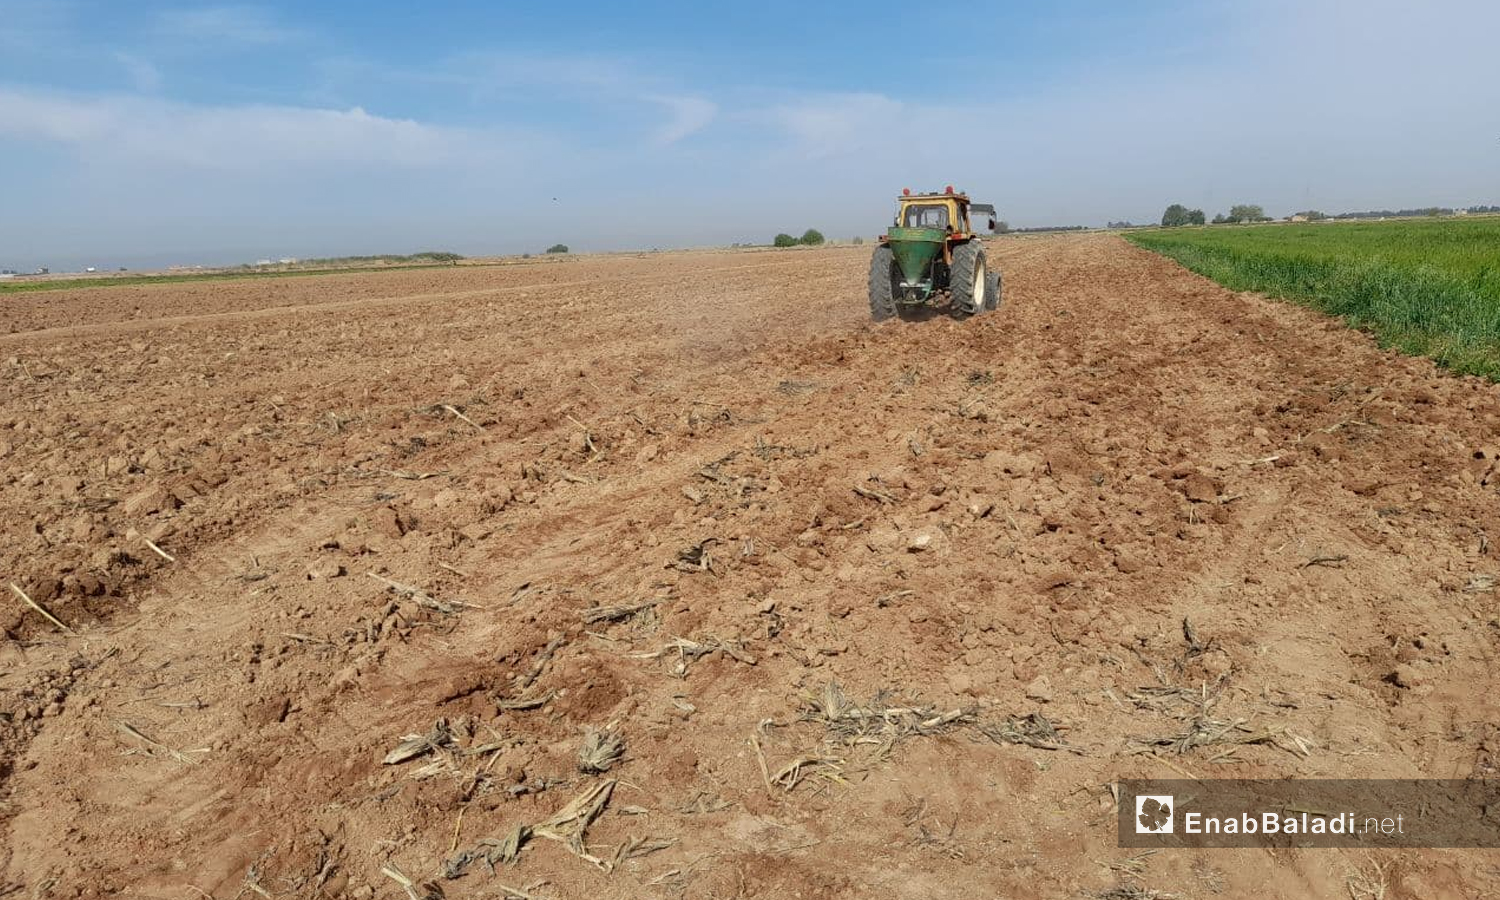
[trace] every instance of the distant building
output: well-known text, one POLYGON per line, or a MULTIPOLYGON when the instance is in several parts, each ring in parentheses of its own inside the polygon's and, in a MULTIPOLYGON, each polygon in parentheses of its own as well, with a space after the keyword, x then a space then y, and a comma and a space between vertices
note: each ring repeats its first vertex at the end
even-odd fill
POLYGON ((296 258, 280 258, 278 261, 279 264, 286 265, 290 265, 298 263, 299 260, 296 258))
POLYGON ((269 259, 260 259, 255 262, 255 266, 268 266, 273 264, 273 261, 269 259))
POLYGON ((1308 216, 1299 213, 1288 217, 1288 221, 1295 223, 1306 222, 1308 221, 1308 216))

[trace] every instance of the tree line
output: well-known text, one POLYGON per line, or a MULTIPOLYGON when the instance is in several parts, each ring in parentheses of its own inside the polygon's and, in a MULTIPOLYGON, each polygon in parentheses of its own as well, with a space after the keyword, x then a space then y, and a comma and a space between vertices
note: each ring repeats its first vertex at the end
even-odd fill
MULTIPOLYGON (((1341 219, 1400 218, 1430 216, 1450 216, 1455 214, 1456 210, 1452 208, 1437 206, 1420 208, 1393 210, 1372 210, 1335 214, 1332 218, 1341 219)), ((1481 205, 1468 207, 1465 211, 1471 214, 1495 213, 1500 212, 1500 206, 1487 206, 1481 205)))
POLYGON ((786 233, 777 234, 772 241, 774 247, 789 247, 801 245, 810 246, 822 245, 825 241, 824 235, 815 229, 810 228, 799 238, 786 233))
MULTIPOLYGON (((1232 224, 1271 221, 1270 217, 1266 216, 1262 206, 1255 204, 1236 204, 1231 207, 1228 214, 1217 214, 1212 220, 1212 224, 1232 224)), ((1200 209, 1190 209, 1181 204, 1175 203, 1167 207, 1162 217, 1161 223, 1163 227, 1176 227, 1207 224, 1205 213, 1200 209)))
MULTIPOLYGON (((1290 218, 1300 218, 1308 221, 1392 218, 1453 216, 1457 210, 1447 207, 1434 206, 1421 208, 1392 210, 1386 209, 1339 213, 1331 215, 1312 209, 1296 212, 1290 218)), ((1236 204, 1231 207, 1229 213, 1216 215, 1208 224, 1236 224, 1273 221, 1258 204, 1236 204)), ((1161 219, 1162 227, 1175 227, 1206 224, 1203 210, 1190 209, 1181 204, 1175 203, 1167 207, 1161 219)), ((1471 214, 1500 213, 1500 206, 1476 205, 1464 209, 1471 214)), ((1109 227, 1130 227, 1129 223, 1111 223, 1109 227)))

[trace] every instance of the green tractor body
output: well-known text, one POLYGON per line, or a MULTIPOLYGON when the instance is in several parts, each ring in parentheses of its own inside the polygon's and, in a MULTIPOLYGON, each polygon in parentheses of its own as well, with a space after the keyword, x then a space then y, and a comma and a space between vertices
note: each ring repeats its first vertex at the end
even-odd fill
POLYGON ((933 262, 941 256, 947 239, 945 230, 934 228, 892 226, 888 231, 885 239, 891 250, 902 276, 903 298, 904 302, 925 302, 935 290, 933 262))
POLYGON ((913 318, 925 307, 934 306, 945 296, 954 315, 965 317, 998 307, 1000 296, 1000 276, 987 267, 983 244, 970 225, 970 213, 988 213, 991 231, 996 227, 993 205, 971 203, 966 194, 954 192, 950 185, 943 193, 919 194, 903 191, 894 223, 880 238, 872 259, 869 288, 872 317, 877 320, 894 317, 913 318))

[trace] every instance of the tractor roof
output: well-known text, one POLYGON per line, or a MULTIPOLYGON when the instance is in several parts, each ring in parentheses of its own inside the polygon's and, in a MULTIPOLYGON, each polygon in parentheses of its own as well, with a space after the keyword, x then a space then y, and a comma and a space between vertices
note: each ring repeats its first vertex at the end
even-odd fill
POLYGON ((913 201, 947 200, 954 199, 964 202, 970 202, 967 194, 960 192, 934 192, 930 193, 915 193, 898 196, 898 201, 906 202, 913 201))

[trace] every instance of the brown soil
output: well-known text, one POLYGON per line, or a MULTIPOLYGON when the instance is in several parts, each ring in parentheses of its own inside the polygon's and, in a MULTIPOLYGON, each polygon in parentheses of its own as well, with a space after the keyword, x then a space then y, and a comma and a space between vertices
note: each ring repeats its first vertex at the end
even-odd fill
POLYGON ((1391 353, 1307 310, 1226 291, 1110 236, 995 241, 1008 292, 1003 310, 965 322, 867 323, 864 249, 583 258, 549 266, 436 270, 52 293, 0 300, 0 510, 0 818, 0 893, 29 897, 408 897, 383 867, 410 877, 414 896, 504 897, 503 885, 541 897, 1066 897, 1131 885, 1193 897, 1483 897, 1497 892, 1493 851, 1209 851, 1164 853, 1131 863, 1116 845, 1109 782, 1129 776, 1467 777, 1492 775, 1500 749, 1495 666, 1500 390, 1391 353), (615 788, 577 846, 533 835, 514 864, 484 860, 520 824, 534 825, 612 779, 615 788), (1260 744, 1152 745, 1187 728, 1191 710, 1140 692, 1169 685, 1210 693, 1213 716, 1267 735, 1260 744), (835 681, 852 702, 963 711, 952 721, 896 712, 875 723, 808 712, 835 681), (579 771, 585 729, 609 727, 624 737, 624 755, 603 774, 579 771), (387 753, 442 720, 441 747, 386 766, 387 753), (63 635, 8 590, 10 581, 77 632, 63 635))

